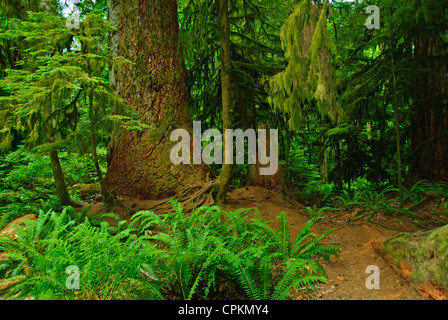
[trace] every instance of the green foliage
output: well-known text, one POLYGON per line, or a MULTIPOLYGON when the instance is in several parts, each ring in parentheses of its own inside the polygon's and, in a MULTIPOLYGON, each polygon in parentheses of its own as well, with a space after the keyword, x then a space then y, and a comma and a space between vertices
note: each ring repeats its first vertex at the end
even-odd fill
POLYGON ((291 288, 308 287, 314 283, 326 281, 324 268, 314 259, 322 258, 329 261, 330 255, 337 255, 338 247, 329 247, 319 243, 322 239, 332 232, 331 230, 318 237, 309 231, 314 224, 322 216, 317 216, 308 222, 298 234, 294 242, 290 241, 290 233, 288 220, 286 214, 282 213, 277 219, 280 228, 276 231, 260 220, 255 220, 254 224, 258 230, 259 235, 256 239, 267 239, 266 247, 249 248, 236 254, 231 254, 226 257, 232 272, 250 299, 261 300, 281 300, 291 296, 291 288))
POLYGON ((35 299, 110 299, 114 298, 129 299, 140 297, 145 298, 157 298, 157 292, 145 281, 140 277, 139 268, 143 263, 151 260, 155 249, 147 244, 144 237, 136 238, 132 237, 133 230, 129 228, 115 235, 111 235, 107 223, 103 223, 100 228, 94 227, 88 219, 81 223, 71 218, 70 209, 65 209, 62 214, 51 211, 47 213, 40 212, 38 221, 25 221, 25 228, 16 228, 17 240, 0 238, 0 249, 7 252, 10 260, 1 266, 2 273, 7 280, 19 279, 20 283, 13 287, 5 294, 16 299, 30 298, 35 299), (77 291, 68 290, 65 285, 67 277, 66 270, 68 266, 78 266, 80 270, 80 277, 81 289, 77 291))
POLYGON ((122 221, 115 215, 106 215, 94 217, 100 221, 104 218, 114 218, 118 226, 113 226, 85 217, 88 209, 78 214, 70 206, 61 213, 40 211, 38 221, 26 221, 24 228, 16 227, 17 239, 0 238, 0 250, 6 252, 9 259, 0 266, 0 276, 8 281, 19 280, 18 284, 3 293, 8 297, 42 299, 134 299, 139 298, 162 299, 204 299, 218 297, 220 293, 218 283, 241 287, 249 299, 285 299, 290 297, 291 288, 306 287, 314 283, 325 281, 325 271, 316 259, 320 258, 329 259, 330 255, 337 255, 337 248, 324 246, 320 242, 330 231, 318 237, 309 230, 320 217, 316 217, 305 225, 294 242, 290 243, 288 222, 284 213, 277 218, 281 225, 277 232, 273 231, 266 222, 259 221, 257 212, 250 209, 242 209, 232 213, 223 212, 217 207, 203 207, 195 210, 189 215, 185 215, 179 204, 173 201, 173 212, 160 216, 148 211, 136 213, 130 222, 122 221), (78 266, 81 274, 79 290, 69 290, 64 286, 67 277, 65 273, 67 266, 78 266))
MULTIPOLYGON (((288 170, 286 185, 296 199, 307 206, 310 222, 292 240, 286 214, 277 217, 278 231, 262 220, 255 210, 222 211, 217 207, 197 209, 189 216, 175 203, 173 213, 162 216, 140 211, 131 221, 123 221, 113 214, 87 218, 89 208, 79 213, 69 207, 61 213, 54 191, 54 179, 47 153, 52 147, 58 150, 67 186, 101 183, 106 172, 106 148, 115 130, 134 130, 140 134, 149 127, 139 123, 139 116, 127 110, 126 101, 116 95, 109 83, 109 65, 129 62, 110 55, 109 35, 116 30, 107 20, 107 1, 76 0, 82 16, 81 29, 67 29, 57 1, 0 1, 0 230, 13 219, 39 211, 39 222, 29 222, 16 241, 1 239, 0 245, 12 259, 0 265, 0 277, 21 282, 6 293, 8 297, 67 299, 205 299, 222 297, 221 287, 233 289, 251 299, 282 299, 290 297, 291 289, 326 280, 324 271, 315 259, 327 259, 338 251, 319 243, 328 233, 318 236, 309 231, 329 205, 350 210, 357 208, 368 215, 379 211, 412 215, 414 208, 433 198, 442 215, 448 212, 448 188, 446 184, 422 180, 400 190, 394 185, 419 173, 427 179, 440 179, 431 161, 446 158, 446 91, 447 19, 443 1, 416 0, 404 1, 378 0, 382 21, 380 30, 366 30, 366 1, 329 1, 229 0, 231 54, 232 125, 236 128, 259 128, 262 123, 280 129, 280 161, 288 170), (82 289, 78 291, 65 290, 65 268, 69 265, 80 265, 82 289), (397 195, 401 190, 405 207, 400 209, 397 195), (113 220, 113 225, 105 225, 100 219, 113 220), (399 159, 398 144, 403 154, 403 164, 399 159), (418 172, 427 165, 433 172, 418 172)), ((180 39, 188 68, 187 91, 193 118, 212 128, 221 128, 220 44, 219 9, 212 0, 179 0, 180 39)), ((235 166, 231 183, 238 188, 245 185, 249 165, 235 166)), ((76 191, 70 191, 73 200, 80 200, 76 191)), ((220 166, 212 166, 212 171, 218 175, 220 166)))
MULTIPOLYGON (((113 26, 105 19, 102 11, 92 11, 84 16, 79 29, 68 29, 63 16, 40 12, 29 12, 27 19, 10 19, 8 28, 0 33, 0 39, 20 43, 21 58, 9 69, 5 70, 6 76, 0 80, 0 84, 7 93, 0 96, 0 152, 14 147, 14 139, 20 139, 29 150, 39 145, 42 152, 52 152, 54 159, 58 150, 65 148, 73 152, 93 154, 95 172, 101 185, 102 192, 110 199, 104 183, 97 148, 101 141, 107 143, 112 130, 132 130, 141 131, 150 127, 139 122, 139 118, 133 113, 129 112, 127 104, 109 85, 108 67, 111 63, 122 64, 128 62, 123 59, 110 57, 106 39, 108 34, 114 30, 113 26)), ((64 204, 70 203, 57 163, 53 161, 52 166, 60 202, 64 204)))
POLYGON ((350 210, 356 208, 361 208, 370 213, 385 211, 389 213, 397 213, 414 215, 413 209, 423 203, 431 197, 435 199, 436 206, 442 206, 441 214, 446 213, 445 200, 448 194, 448 186, 444 183, 430 183, 425 180, 420 180, 408 188, 403 187, 405 207, 401 209, 397 205, 399 202, 398 188, 394 186, 389 186, 379 190, 359 189, 354 192, 350 192, 343 190, 341 195, 336 196, 336 200, 335 205, 350 210))
POLYGON ((395 192, 398 190, 394 187, 388 187, 379 192, 371 190, 359 190, 351 194, 345 190, 343 191, 343 195, 337 197, 342 204, 344 208, 351 209, 355 207, 360 207, 371 212, 374 212, 386 210, 390 212, 395 212, 396 208, 393 207, 389 204, 396 201, 396 199, 390 199, 387 194, 391 192, 395 192))
MULTIPOLYGON (((274 0, 245 1, 244 0, 229 1, 231 70, 232 127, 243 129, 256 129, 262 124, 272 124, 273 128, 277 125, 279 118, 271 111, 267 101, 269 88, 265 81, 283 68, 283 60, 279 38, 279 33, 281 26, 289 13, 289 1, 274 0)), ((201 121, 204 127, 222 129, 221 83, 220 78, 221 67, 220 36, 221 31, 218 22, 219 10, 216 1, 208 0, 179 0, 180 37, 188 73, 187 89, 193 120, 201 121)), ((248 166, 235 166, 232 177, 231 184, 238 188, 244 185, 247 177, 248 166)), ((215 175, 219 176, 220 166, 211 166, 215 175)))
MULTIPOLYGON (((26 152, 22 147, 17 150, 0 156, 0 230, 12 220, 28 214, 36 214, 40 209, 46 212, 52 209, 57 210, 60 208, 57 197, 54 192, 54 182, 48 155, 40 153, 39 151, 32 153, 26 152)), ((66 152, 61 152, 60 155, 62 165, 65 169, 65 175, 68 186, 71 187, 77 184, 89 184, 98 183, 98 178, 95 171, 93 162, 91 157, 77 154, 70 154, 66 152)), ((106 148, 100 148, 99 151, 101 167, 104 173, 106 169, 106 148)), ((77 191, 69 189, 72 198, 79 201, 77 191)))
POLYGON ((201 208, 193 212, 190 217, 185 216, 178 204, 174 204, 174 212, 162 217, 158 216, 151 212, 140 212, 133 217, 133 221, 139 223, 143 230, 149 230, 155 228, 160 228, 161 232, 148 238, 157 243, 160 250, 155 254, 158 262, 158 273, 156 270, 153 276, 165 280, 169 294, 184 300, 189 300, 193 298, 207 297, 209 289, 215 284, 218 269, 224 245, 219 234, 221 216, 218 208, 201 208))
POLYGON ((106 34, 114 29, 99 13, 93 12, 83 19, 80 30, 70 30, 65 27, 65 18, 38 13, 30 13, 28 21, 13 19, 9 21, 11 27, 1 34, 3 38, 13 40, 20 39, 24 50, 23 57, 18 64, 19 69, 9 69, 5 78, 0 82, 10 94, 0 98, 1 106, 4 141, 8 141, 13 130, 26 133, 28 145, 33 146, 44 143, 51 143, 51 137, 67 138, 74 144, 89 144, 92 138, 88 129, 76 130, 84 124, 86 119, 81 116, 88 116, 88 121, 92 121, 96 128, 101 123, 103 132, 107 124, 114 126, 121 125, 131 128, 140 127, 134 117, 126 114, 126 105, 108 85, 107 68, 113 61, 108 55, 108 49, 105 43, 106 34), (90 93, 95 100, 89 117, 88 108, 90 93), (115 116, 111 117, 111 109, 115 111, 115 116), (103 122, 102 118, 110 120, 103 122))
POLYGON ((57 206, 57 198, 53 193, 53 183, 51 171, 49 167, 49 161, 48 156, 39 157, 33 156, 25 152, 19 151, 0 156, 1 161, 0 168, 0 230, 4 227, 12 220, 27 214, 34 214, 39 209, 48 210, 57 206))
POLYGON ((291 130, 298 131, 302 129, 304 109, 315 103, 322 116, 337 119, 340 112, 335 94, 333 68, 330 62, 336 49, 327 29, 327 15, 329 8, 329 2, 325 0, 323 5, 314 4, 309 1, 300 1, 294 11, 282 27, 281 34, 282 46, 285 51, 285 57, 288 62, 286 70, 273 77, 270 84, 271 92, 270 102, 273 107, 283 113, 290 115, 289 125, 291 130))
POLYGON ((316 220, 306 225, 293 244, 289 244, 289 235, 287 219, 284 213, 278 218, 282 225, 278 232, 274 232, 268 225, 257 218, 258 213, 243 209, 232 213, 224 213, 217 207, 196 209, 190 216, 185 216, 178 204, 174 203, 174 212, 161 217, 151 212, 140 212, 133 218, 146 230, 162 230, 158 234, 150 237, 161 249, 159 259, 166 271, 162 274, 153 274, 160 279, 174 279, 169 287, 170 295, 178 296, 183 299, 202 298, 210 298, 210 295, 215 294, 217 280, 221 278, 232 281, 242 287, 250 299, 285 299, 293 286, 306 285, 325 280, 323 268, 312 259, 320 257, 328 258, 330 254, 336 254, 336 249, 318 243, 330 232, 318 237, 308 231, 316 220), (285 254, 286 247, 292 248, 285 254), (254 219, 249 218, 255 215, 254 219))

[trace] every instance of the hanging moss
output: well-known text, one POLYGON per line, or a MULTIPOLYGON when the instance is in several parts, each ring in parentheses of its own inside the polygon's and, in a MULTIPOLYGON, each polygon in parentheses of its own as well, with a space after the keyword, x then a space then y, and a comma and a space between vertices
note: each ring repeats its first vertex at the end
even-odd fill
POLYGON ((287 20, 281 30, 282 47, 285 52, 285 57, 288 61, 288 65, 285 70, 271 79, 271 95, 275 97, 269 101, 275 109, 290 115, 289 124, 292 130, 299 130, 302 122, 302 111, 304 104, 315 99, 318 108, 323 117, 327 115, 334 119, 338 118, 340 111, 335 94, 334 73, 330 58, 336 50, 327 28, 328 1, 324 1, 324 6, 314 5, 309 1, 301 1, 292 14, 287 20))

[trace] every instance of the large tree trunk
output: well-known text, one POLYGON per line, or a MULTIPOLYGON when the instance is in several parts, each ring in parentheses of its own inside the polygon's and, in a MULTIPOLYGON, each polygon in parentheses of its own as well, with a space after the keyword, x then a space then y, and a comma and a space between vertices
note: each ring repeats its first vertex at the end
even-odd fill
POLYGON ((177 128, 186 129, 191 132, 192 124, 190 117, 185 86, 186 78, 186 70, 181 49, 178 40, 179 30, 177 6, 176 0, 146 0, 118 1, 110 0, 109 5, 111 22, 118 25, 118 36, 112 34, 112 40, 118 40, 118 47, 112 43, 112 48, 117 50, 117 56, 122 56, 133 63, 113 66, 113 84, 121 97, 125 99, 140 117, 141 122, 150 125, 152 129, 142 132, 121 132, 115 135, 110 147, 109 166, 106 183, 109 188, 117 190, 119 194, 145 199, 157 199, 173 196, 186 186, 205 183, 208 168, 200 165, 174 165, 170 160, 171 149, 177 143, 169 141, 172 131, 177 128))
POLYGON ((448 100, 447 96, 448 80, 448 56, 446 48, 446 38, 447 30, 444 21, 446 6, 443 1, 428 1, 428 22, 421 28, 415 38, 415 44, 414 57, 421 72, 420 80, 415 84, 414 97, 415 106, 414 129, 412 144, 414 154, 413 159, 412 173, 415 178, 448 181, 448 100))

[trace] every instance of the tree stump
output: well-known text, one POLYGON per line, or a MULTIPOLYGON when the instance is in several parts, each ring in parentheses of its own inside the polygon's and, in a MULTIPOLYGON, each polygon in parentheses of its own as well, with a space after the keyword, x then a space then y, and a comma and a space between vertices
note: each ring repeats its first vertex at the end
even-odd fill
MULTIPOLYGON (((249 171, 247 179, 247 186, 258 186, 263 187, 269 189, 276 189, 282 187, 283 176, 283 172, 282 167, 280 163, 278 163, 278 171, 273 175, 265 175, 267 176, 260 175, 260 168, 267 168, 272 164, 263 165, 259 162, 259 158, 257 154, 257 163, 249 168, 249 171)), ((270 126, 262 124, 261 127, 262 129, 267 130, 267 135, 266 146, 267 150, 271 150, 270 145, 270 126)))

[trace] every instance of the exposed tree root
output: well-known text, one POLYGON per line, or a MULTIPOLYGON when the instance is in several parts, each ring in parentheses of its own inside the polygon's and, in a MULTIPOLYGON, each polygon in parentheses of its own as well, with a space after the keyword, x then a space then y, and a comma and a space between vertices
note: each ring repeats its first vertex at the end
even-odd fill
POLYGON ((203 206, 211 206, 215 204, 214 197, 218 190, 218 186, 217 181, 211 181, 204 185, 200 185, 187 187, 181 191, 175 196, 167 200, 162 201, 147 209, 159 213, 166 213, 172 211, 173 208, 170 202, 172 200, 176 200, 181 204, 183 208, 186 213, 191 211, 195 208, 203 206))

